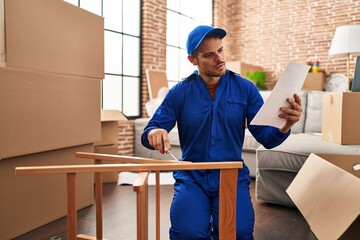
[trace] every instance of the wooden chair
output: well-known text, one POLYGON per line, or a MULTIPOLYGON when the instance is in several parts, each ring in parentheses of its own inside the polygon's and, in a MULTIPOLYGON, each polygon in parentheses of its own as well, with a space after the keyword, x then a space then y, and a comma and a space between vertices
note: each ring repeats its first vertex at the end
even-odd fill
POLYGON ((102 191, 101 172, 126 171, 132 171, 141 172, 134 185, 134 189, 137 193, 137 239, 148 239, 147 227, 148 219, 147 208, 147 199, 148 195, 147 188, 147 179, 149 172, 156 171, 156 239, 160 239, 159 229, 160 219, 159 215, 160 196, 159 175, 160 171, 187 170, 214 169, 220 169, 220 176, 219 225, 219 236, 220 240, 231 240, 236 239, 236 193, 238 169, 243 167, 242 162, 221 162, 193 163, 184 161, 179 164, 172 160, 161 160, 124 156, 103 154, 87 153, 76 153, 77 157, 82 158, 94 159, 98 164, 103 160, 125 163, 130 164, 109 164, 75 165, 51 166, 25 167, 17 167, 15 170, 16 175, 35 174, 67 174, 67 240, 86 240, 95 239, 99 240, 103 239, 102 222, 102 191), (77 218, 76 177, 78 173, 84 173, 89 172, 95 173, 96 185, 95 195, 96 205, 96 237, 81 234, 77 235, 77 218))

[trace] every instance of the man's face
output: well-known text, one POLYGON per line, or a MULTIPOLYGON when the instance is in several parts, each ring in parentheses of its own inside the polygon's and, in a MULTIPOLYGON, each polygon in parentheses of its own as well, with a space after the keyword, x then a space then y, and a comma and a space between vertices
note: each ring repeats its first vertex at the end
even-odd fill
POLYGON ((203 41, 197 50, 198 51, 197 55, 193 59, 192 64, 197 65, 200 75, 204 75, 208 77, 220 77, 226 73, 226 68, 224 58, 224 53, 222 44, 222 40, 219 38, 208 38, 203 41))

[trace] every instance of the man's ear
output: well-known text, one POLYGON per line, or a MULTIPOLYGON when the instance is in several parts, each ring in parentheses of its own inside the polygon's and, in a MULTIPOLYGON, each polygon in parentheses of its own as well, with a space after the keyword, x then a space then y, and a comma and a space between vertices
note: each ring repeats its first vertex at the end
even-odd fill
POLYGON ((188 59, 195 67, 197 64, 196 60, 192 55, 188 55, 188 59))

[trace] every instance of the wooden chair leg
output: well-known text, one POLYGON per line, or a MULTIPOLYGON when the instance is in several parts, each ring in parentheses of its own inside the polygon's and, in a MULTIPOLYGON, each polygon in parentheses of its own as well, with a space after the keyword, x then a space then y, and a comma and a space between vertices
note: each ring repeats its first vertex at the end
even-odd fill
POLYGON ((137 239, 140 240, 147 240, 148 238, 148 180, 149 172, 141 172, 138 177, 135 181, 133 185, 134 190, 137 194, 137 239))
POLYGON ((67 173, 67 239, 70 240, 76 240, 77 238, 77 199, 76 178, 76 173, 67 173))
POLYGON ((220 182, 219 189, 220 193, 219 206, 219 239, 224 240, 231 240, 236 239, 236 201, 237 187, 238 169, 220 169, 220 182))
POLYGON ((144 225, 143 223, 144 233, 145 237, 144 240, 148 240, 148 225, 149 227, 148 220, 149 219, 148 214, 149 210, 148 209, 148 195, 149 197, 148 190, 148 182, 146 182, 145 189, 145 191, 143 195, 143 200, 142 200, 144 204, 144 225))
POLYGON ((101 172, 97 172, 93 175, 95 175, 95 201, 96 207, 96 235, 97 239, 103 239, 103 229, 102 214, 103 216, 102 207, 102 174, 101 172))
POLYGON ((154 239, 159 240, 160 240, 160 171, 156 171, 156 238, 154 239))

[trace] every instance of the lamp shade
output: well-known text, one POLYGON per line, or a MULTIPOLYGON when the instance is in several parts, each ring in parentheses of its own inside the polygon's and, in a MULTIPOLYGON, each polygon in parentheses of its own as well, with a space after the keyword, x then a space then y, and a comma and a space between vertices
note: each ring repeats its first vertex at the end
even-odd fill
POLYGON ((344 25, 346 26, 341 26, 337 27, 329 50, 329 54, 330 56, 335 55, 339 55, 353 53, 360 53, 360 25, 344 25))

